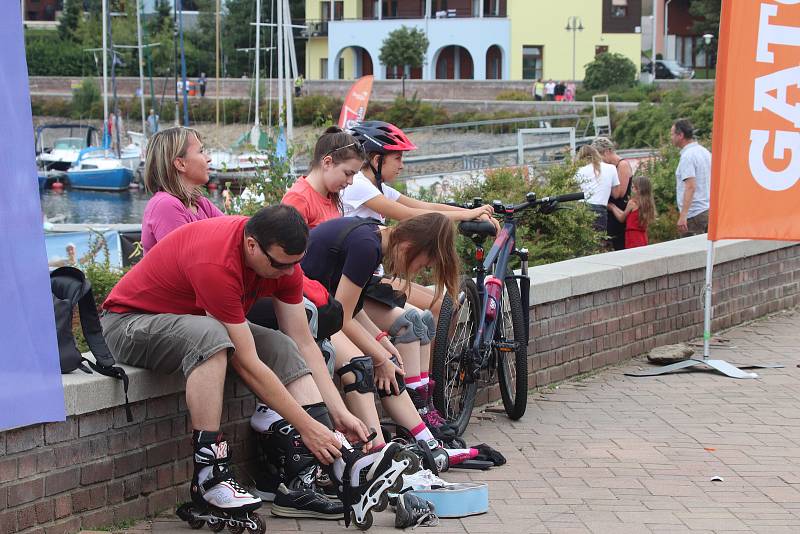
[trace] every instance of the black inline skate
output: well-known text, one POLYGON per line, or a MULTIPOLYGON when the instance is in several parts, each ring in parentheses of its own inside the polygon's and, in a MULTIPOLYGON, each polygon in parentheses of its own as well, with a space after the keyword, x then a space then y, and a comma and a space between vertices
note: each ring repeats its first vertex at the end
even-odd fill
MULTIPOLYGON (((265 501, 273 503, 271 510, 272 514, 280 517, 328 519, 337 520, 341 518, 344 510, 341 502, 330 500, 317 486, 317 475, 319 463, 303 442, 299 433, 285 418, 272 423, 265 432, 259 433, 258 438, 260 453, 260 463, 256 486, 253 493, 265 501)), ((330 425, 327 409, 324 405, 313 405, 304 408, 310 416, 326 425, 330 425)))
POLYGON ((262 504, 261 500, 250 493, 236 480, 230 468, 230 456, 227 443, 219 432, 195 431, 193 436, 194 454, 194 471, 190 491, 192 501, 181 505, 176 512, 179 518, 187 522, 192 529, 199 529, 205 524, 214 532, 219 532, 227 526, 231 534, 241 534, 246 528, 250 534, 265 534, 266 526, 260 515, 254 512, 262 504))

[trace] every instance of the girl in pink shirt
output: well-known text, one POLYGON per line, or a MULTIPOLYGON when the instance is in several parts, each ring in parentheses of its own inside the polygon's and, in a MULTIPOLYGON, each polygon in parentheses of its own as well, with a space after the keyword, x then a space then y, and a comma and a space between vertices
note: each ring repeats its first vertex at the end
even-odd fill
POLYGON ((172 230, 187 223, 224 215, 202 193, 202 187, 209 181, 208 168, 210 158, 205 152, 199 134, 193 129, 181 127, 174 127, 157 132, 150 140, 147 147, 144 174, 144 181, 147 191, 155 194, 148 202, 143 215, 141 243, 145 253, 172 230))

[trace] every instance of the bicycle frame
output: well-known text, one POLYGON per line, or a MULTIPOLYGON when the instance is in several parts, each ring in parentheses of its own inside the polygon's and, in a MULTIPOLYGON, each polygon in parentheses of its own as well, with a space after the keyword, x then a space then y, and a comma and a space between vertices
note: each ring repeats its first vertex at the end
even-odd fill
MULTIPOLYGON (((527 274, 528 251, 524 249, 520 250, 515 249, 516 235, 516 222, 513 212, 506 215, 502 229, 496 238, 487 256, 476 267, 476 281, 481 312, 477 331, 471 348, 472 364, 472 375, 470 379, 476 379, 486 363, 484 356, 488 353, 489 345, 494 339, 498 316, 502 314, 503 296, 503 289, 506 283, 515 283, 519 279, 520 287, 520 293, 523 304, 525 328, 525 341, 527 345, 529 322, 529 313, 528 309, 530 285, 530 280, 527 274), (492 265, 495 265, 494 272, 501 282, 500 299, 497 303, 497 312, 492 319, 487 319, 489 302, 486 297, 485 280, 487 273, 491 272, 492 265), (512 254, 520 258, 522 265, 521 275, 505 275, 510 258, 512 254)), ((483 253, 483 247, 482 242, 476 242, 476 259, 480 260, 483 253)))

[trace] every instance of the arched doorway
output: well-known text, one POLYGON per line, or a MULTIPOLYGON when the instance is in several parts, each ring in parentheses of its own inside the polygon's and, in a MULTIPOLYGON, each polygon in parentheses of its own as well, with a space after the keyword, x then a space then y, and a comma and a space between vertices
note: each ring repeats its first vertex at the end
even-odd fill
POLYGON ((356 79, 366 75, 372 75, 374 68, 371 56, 365 48, 358 46, 349 46, 340 50, 336 57, 336 69, 334 72, 334 79, 356 79))
POLYGON ((437 55, 435 71, 435 79, 474 79, 474 69, 472 57, 466 48, 456 45, 450 45, 441 49, 437 55))
POLYGON ((497 80, 502 79, 503 62, 502 61, 502 49, 497 45, 492 45, 487 49, 486 56, 486 80, 497 80))

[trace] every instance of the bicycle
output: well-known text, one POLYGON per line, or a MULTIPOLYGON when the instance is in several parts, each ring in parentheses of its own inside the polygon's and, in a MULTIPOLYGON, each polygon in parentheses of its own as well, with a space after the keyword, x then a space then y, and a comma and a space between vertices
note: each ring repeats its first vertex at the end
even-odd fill
MULTIPOLYGON (((437 326, 431 373, 435 381, 434 402, 437 408, 461 435, 467 427, 475 402, 478 383, 483 373, 488 384, 497 376, 504 409, 509 418, 515 421, 524 415, 527 404, 528 376, 527 353, 530 318, 529 311, 530 280, 528 274, 528 250, 515 248, 516 216, 527 209, 536 209, 545 214, 553 213, 561 203, 584 199, 581 192, 537 199, 535 193, 527 193, 525 202, 515 205, 504 205, 498 201, 493 202, 494 214, 503 216, 504 225, 486 256, 483 244, 487 238, 495 235, 495 226, 488 221, 463 221, 458 225, 459 232, 472 240, 476 247, 474 256, 476 280, 466 276, 460 284, 457 307, 448 296, 443 301, 437 326), (517 275, 507 268, 512 255, 520 258, 521 274, 517 275)), ((472 208, 480 206, 483 200, 476 198, 471 205, 453 204, 461 207, 472 208)))

